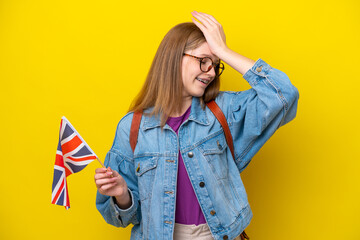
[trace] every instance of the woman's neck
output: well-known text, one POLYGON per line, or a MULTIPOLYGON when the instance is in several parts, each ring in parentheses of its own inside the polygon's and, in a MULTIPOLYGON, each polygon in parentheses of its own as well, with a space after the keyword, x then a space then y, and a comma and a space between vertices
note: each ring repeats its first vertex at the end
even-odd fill
POLYGON ((186 98, 185 100, 185 97, 182 105, 181 112, 178 112, 173 114, 172 113, 170 117, 177 117, 182 116, 191 105, 192 101, 192 97, 188 98, 186 98))

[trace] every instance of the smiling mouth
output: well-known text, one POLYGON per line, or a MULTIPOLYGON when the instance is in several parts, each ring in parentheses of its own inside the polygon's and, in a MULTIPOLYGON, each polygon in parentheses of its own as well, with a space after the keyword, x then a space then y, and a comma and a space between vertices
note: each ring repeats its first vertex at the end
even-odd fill
POLYGON ((207 80, 196 77, 198 78, 195 79, 205 84, 208 84, 210 81, 211 80, 207 80))

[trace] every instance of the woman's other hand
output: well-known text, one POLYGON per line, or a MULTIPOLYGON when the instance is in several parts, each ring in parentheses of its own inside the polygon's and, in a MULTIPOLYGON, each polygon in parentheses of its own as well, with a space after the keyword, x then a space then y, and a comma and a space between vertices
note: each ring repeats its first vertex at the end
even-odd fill
POLYGON ((199 27, 199 28, 203 33, 212 53, 243 75, 255 64, 255 61, 251 59, 241 55, 228 48, 226 44, 225 34, 221 25, 213 16, 207 14, 194 11, 192 14, 195 18, 201 22, 200 23, 194 19, 192 19, 195 25, 199 27))
POLYGON ((131 206, 131 200, 130 195, 128 192, 128 188, 126 182, 122 176, 116 171, 109 168, 97 168, 95 171, 95 183, 98 190, 100 194, 110 196, 114 196, 116 199, 117 205, 121 208, 125 209, 131 206))
POLYGON ((212 53, 219 57, 221 56, 219 56, 221 52, 226 50, 227 49, 225 33, 224 32, 221 24, 212 16, 208 14, 194 11, 191 13, 193 16, 192 21, 203 33, 209 46, 212 53), (196 21, 194 18, 195 18, 201 22, 196 21))

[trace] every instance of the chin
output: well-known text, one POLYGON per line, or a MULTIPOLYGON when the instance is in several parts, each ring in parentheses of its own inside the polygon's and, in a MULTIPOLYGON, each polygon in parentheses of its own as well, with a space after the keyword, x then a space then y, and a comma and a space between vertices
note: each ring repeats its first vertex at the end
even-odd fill
POLYGON ((195 92, 191 95, 194 97, 202 97, 204 95, 204 91, 199 92, 201 91, 197 92, 195 92))

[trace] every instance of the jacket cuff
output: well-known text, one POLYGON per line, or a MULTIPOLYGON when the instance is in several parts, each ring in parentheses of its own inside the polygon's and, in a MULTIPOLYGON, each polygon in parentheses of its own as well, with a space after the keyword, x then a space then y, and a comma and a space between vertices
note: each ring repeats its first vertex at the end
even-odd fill
POLYGON ((263 61, 260 57, 254 64, 243 76, 243 77, 252 87, 254 86, 270 72, 271 66, 264 61, 263 61))
POLYGON ((135 201, 134 198, 132 191, 129 189, 128 189, 131 199, 131 205, 130 207, 126 209, 122 209, 117 206, 115 197, 111 197, 110 200, 110 205, 115 211, 116 217, 123 223, 121 224, 126 224, 133 216, 135 214, 138 207, 138 201, 135 201))

